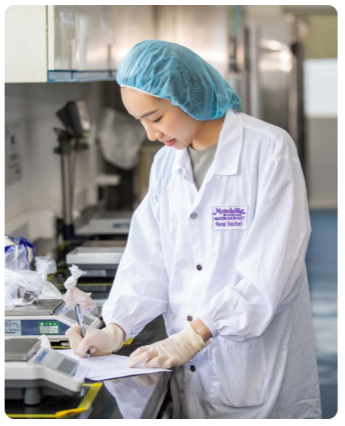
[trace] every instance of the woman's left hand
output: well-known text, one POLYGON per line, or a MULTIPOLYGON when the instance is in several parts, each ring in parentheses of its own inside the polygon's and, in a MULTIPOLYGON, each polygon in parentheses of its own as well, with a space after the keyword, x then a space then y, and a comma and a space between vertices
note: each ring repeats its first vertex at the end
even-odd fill
POLYGON ((190 324, 180 332, 173 335, 166 339, 147 346, 144 346, 138 349, 131 354, 127 363, 128 367, 133 367, 144 366, 150 368, 158 367, 161 368, 171 368, 171 367, 183 365, 196 356, 196 354, 206 347, 210 342, 205 343, 202 337, 194 331, 193 327, 190 324))

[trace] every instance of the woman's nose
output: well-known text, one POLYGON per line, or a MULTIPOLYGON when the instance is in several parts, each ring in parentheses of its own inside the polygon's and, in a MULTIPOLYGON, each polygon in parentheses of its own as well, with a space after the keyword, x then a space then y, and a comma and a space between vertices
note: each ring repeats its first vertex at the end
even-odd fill
POLYGON ((162 136, 162 133, 153 126, 149 124, 144 124, 144 127, 146 131, 148 139, 151 141, 154 141, 158 139, 162 136))

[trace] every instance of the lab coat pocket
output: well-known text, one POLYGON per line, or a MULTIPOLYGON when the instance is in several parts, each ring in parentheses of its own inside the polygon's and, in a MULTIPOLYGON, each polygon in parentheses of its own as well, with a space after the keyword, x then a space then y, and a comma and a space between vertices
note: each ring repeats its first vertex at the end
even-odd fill
POLYGON ((264 345, 262 337, 257 338, 242 342, 236 342, 218 336, 212 343, 213 378, 210 393, 210 398, 214 403, 236 407, 243 407, 256 406, 264 404, 268 397, 268 380, 266 360, 264 345))

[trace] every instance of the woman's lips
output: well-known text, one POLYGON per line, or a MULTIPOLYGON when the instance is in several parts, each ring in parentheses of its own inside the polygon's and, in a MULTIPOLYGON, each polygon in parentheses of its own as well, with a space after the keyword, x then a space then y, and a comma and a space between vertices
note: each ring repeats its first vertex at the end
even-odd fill
POLYGON ((171 140, 163 143, 166 144, 164 145, 171 147, 175 144, 176 140, 177 139, 173 139, 171 140))

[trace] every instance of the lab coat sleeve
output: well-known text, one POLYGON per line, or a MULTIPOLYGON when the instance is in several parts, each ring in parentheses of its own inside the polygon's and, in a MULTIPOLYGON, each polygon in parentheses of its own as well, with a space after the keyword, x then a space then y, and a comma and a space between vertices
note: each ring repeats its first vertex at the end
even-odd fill
POLYGON ((148 323, 166 311, 168 300, 168 279, 163 258, 159 226, 159 213, 158 202, 155 192, 154 164, 152 165, 150 180, 150 187, 148 193, 133 215, 127 245, 119 266, 109 297, 103 306, 102 314, 106 324, 115 323, 121 326, 126 334, 126 339, 137 335, 144 327, 148 323))
POLYGON ((241 341, 260 336, 267 330, 275 315, 279 314, 297 295, 301 287, 305 265, 305 256, 311 231, 305 183, 300 163, 297 155, 286 155, 278 156, 268 162, 263 172, 263 177, 259 176, 260 181, 255 215, 236 262, 236 277, 234 282, 227 285, 211 299, 199 317, 208 326, 214 337, 219 334, 232 340, 241 341))

